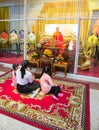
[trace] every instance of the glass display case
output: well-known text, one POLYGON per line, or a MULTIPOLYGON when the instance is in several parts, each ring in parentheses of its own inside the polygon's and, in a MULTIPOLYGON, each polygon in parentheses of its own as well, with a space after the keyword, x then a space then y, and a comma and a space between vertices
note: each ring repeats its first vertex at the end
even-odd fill
MULTIPOLYGON (((34 52, 39 55, 39 60, 40 62, 40 58, 44 57, 44 52, 47 48, 48 49, 52 51, 52 55, 48 58, 54 57, 54 62, 56 62, 57 57, 61 55, 64 60, 68 65, 67 66, 67 70, 68 76, 74 77, 76 75, 79 79, 79 75, 81 77, 86 76, 91 79, 92 78, 99 78, 98 68, 99 68, 98 62, 99 58, 99 47, 98 49, 99 43, 98 45, 99 33, 98 29, 99 23, 98 17, 99 11, 98 6, 99 2, 96 0, 82 0, 84 1, 78 0, 72 0, 68 1, 66 0, 62 1, 56 0, 35 0, 37 1, 31 0, 19 0, 15 1, 9 0, 9 2, 5 0, 1 2, 0 3, 0 60, 2 56, 4 57, 8 57, 9 55, 9 61, 11 54, 13 57, 13 52, 16 56, 16 58, 20 57, 21 54, 22 58, 22 59, 26 59, 33 57, 34 53, 34 52), (7 43, 6 41, 3 45, 2 39, 2 32, 6 32, 8 36, 7 43), (17 36, 17 40, 16 38, 14 43, 12 37, 12 41, 10 38, 10 34, 14 30, 17 36), (95 38, 94 42, 92 42, 93 38, 91 40, 91 36, 95 38)), ((5 38, 5 34, 3 33, 4 37, 3 38, 5 38)))

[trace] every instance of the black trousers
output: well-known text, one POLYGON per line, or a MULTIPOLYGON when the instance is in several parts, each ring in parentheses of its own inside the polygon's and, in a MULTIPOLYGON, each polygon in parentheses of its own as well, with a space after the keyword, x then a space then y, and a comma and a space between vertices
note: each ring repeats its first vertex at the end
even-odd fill
POLYGON ((52 94, 56 96, 57 98, 58 94, 59 92, 60 94, 60 90, 61 91, 59 86, 53 86, 49 92, 48 94, 52 94))
POLYGON ((17 84, 17 90, 21 93, 26 93, 26 94, 30 93, 38 88, 40 88, 40 84, 38 82, 34 81, 31 83, 27 83, 29 84, 23 85, 17 84))

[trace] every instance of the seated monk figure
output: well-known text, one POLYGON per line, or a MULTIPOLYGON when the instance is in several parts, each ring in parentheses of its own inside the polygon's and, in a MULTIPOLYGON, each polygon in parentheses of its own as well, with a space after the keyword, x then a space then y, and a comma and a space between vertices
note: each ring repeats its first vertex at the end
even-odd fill
POLYGON ((59 30, 59 27, 56 27, 56 32, 54 32, 53 37, 53 38, 55 41, 55 46, 57 47, 61 47, 63 44, 63 38, 62 34, 59 30))

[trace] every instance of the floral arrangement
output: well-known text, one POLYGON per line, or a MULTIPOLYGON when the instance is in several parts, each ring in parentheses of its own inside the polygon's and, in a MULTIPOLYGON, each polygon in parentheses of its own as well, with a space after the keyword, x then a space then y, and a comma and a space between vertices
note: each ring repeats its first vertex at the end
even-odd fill
POLYGON ((11 31, 9 38, 9 42, 12 44, 18 42, 18 38, 17 34, 13 31, 12 33, 11 31))
POLYGON ((36 38, 34 34, 35 33, 30 32, 28 35, 27 40, 28 43, 35 44, 36 40, 36 38))
POLYGON ((0 36, 0 38, 4 39, 4 40, 8 39, 8 34, 6 32, 2 32, 0 36))
POLYGON ((27 59, 31 61, 32 60, 38 58, 39 55, 35 52, 32 53, 27 55, 27 59))
POLYGON ((0 43, 4 43, 4 44, 8 42, 8 34, 6 32, 2 32, 0 35, 0 43))
POLYGON ((55 58, 55 62, 59 62, 64 60, 63 56, 61 54, 57 54, 59 55, 55 58))
POLYGON ((49 49, 45 49, 43 53, 45 55, 49 57, 52 55, 52 51, 49 49))
POLYGON ((19 43, 23 44, 24 42, 24 30, 21 30, 19 33, 19 43))
POLYGON ((37 58, 38 57, 38 53, 34 52, 33 52, 32 56, 33 58, 37 58))
POLYGON ((41 48, 42 46, 39 42, 37 45, 37 48, 41 48))

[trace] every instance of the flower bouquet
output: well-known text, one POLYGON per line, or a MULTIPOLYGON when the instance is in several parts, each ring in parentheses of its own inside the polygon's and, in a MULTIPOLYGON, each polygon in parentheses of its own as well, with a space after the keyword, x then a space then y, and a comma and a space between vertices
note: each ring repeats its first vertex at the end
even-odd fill
POLYGON ((49 57, 52 56, 52 51, 49 49, 45 49, 43 53, 45 55, 49 57))
POLYGON ((38 53, 34 52, 33 51, 32 58, 38 58, 38 53))
POLYGON ((8 34, 6 32, 2 32, 0 35, 0 43, 4 43, 4 44, 8 42, 8 34))
POLYGON ((57 54, 59 55, 55 58, 55 62, 58 62, 56 63, 64 61, 64 59, 62 55, 61 54, 57 54))
POLYGON ((27 42, 31 44, 35 44, 36 40, 36 38, 34 34, 35 33, 30 32, 28 35, 27 40, 27 42))
POLYGON ((24 30, 21 30, 19 33, 19 43, 23 44, 24 42, 24 30))
POLYGON ((18 42, 18 38, 17 34, 13 31, 12 33, 11 31, 9 38, 9 42, 12 44, 14 44, 18 42))
POLYGON ((39 56, 36 52, 35 52, 32 53, 27 55, 27 59, 30 61, 36 60, 39 56))

